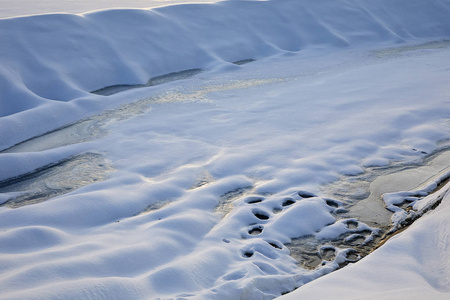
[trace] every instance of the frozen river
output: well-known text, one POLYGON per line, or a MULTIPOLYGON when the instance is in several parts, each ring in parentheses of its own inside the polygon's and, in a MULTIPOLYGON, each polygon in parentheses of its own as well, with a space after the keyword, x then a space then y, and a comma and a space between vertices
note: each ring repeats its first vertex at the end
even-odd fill
MULTIPOLYGON (((437 48, 435 43, 411 47, 407 50, 384 50, 375 53, 395 53, 378 57, 371 51, 344 52, 320 58, 286 57, 251 63, 217 75, 194 73, 191 78, 184 76, 159 86, 131 86, 121 92, 105 94, 125 99, 128 93, 139 99, 65 127, 32 139, 3 151, 0 155, 25 155, 32 153, 42 153, 84 145, 82 153, 55 162, 36 171, 2 183, 3 216, 13 222, 16 208, 28 208, 30 214, 40 216, 38 202, 50 212, 60 204, 73 206, 75 197, 89 197, 105 189, 120 190, 132 188, 135 200, 130 203, 123 200, 131 192, 121 192, 102 204, 109 208, 113 199, 128 209, 117 209, 112 220, 98 223, 92 214, 89 220, 100 227, 91 233, 97 239, 106 234, 118 236, 101 247, 111 247, 114 240, 130 229, 152 227, 165 218, 183 234, 195 239, 182 246, 202 247, 216 258, 220 243, 225 245, 239 256, 224 269, 239 268, 242 259, 258 267, 263 273, 248 278, 265 281, 279 274, 283 279, 290 273, 306 282, 324 273, 357 260, 374 249, 392 227, 392 212, 386 209, 381 197, 384 193, 405 191, 417 188, 437 175, 447 172, 449 152, 439 151, 434 154, 416 148, 388 147, 392 157, 404 158, 397 162, 379 158, 366 159, 366 167, 360 168, 357 160, 338 150, 343 146, 363 157, 384 150, 369 139, 355 143, 339 128, 351 120, 352 135, 357 133, 356 126, 367 126, 345 116, 345 111, 332 121, 326 122, 320 115, 332 116, 337 108, 316 96, 284 102, 295 95, 308 95, 316 85, 342 83, 342 75, 353 81, 362 73, 373 72, 369 77, 374 80, 380 67, 395 73, 399 64, 404 68, 411 59, 426 64, 449 51, 445 40, 437 48), (208 233, 192 233, 192 224, 183 229, 184 223, 191 224, 201 212, 214 220, 208 233), (294 258, 290 271, 284 270, 289 264, 289 255, 294 258), (335 138, 348 141, 333 146, 335 138), (319 132, 330 139, 316 139, 319 132), (340 179, 335 172, 344 172, 340 179), (302 118, 284 118, 290 115, 302 118), (116 184, 124 180, 130 183, 116 184), (302 177, 305 171, 309 178, 302 177), (291 115, 294 108, 298 113, 291 115)), ((220 279, 234 284, 247 277, 248 271, 233 271, 220 279)), ((358 114, 372 113, 378 107, 363 101, 358 114)), ((384 108, 377 117, 395 121, 397 115, 384 108)), ((195 251, 187 255, 173 248, 178 257, 176 264, 197 255, 195 251)), ((322 90, 324 98, 335 97, 322 90)), ((64 216, 60 225, 68 226, 64 216)), ((371 134, 386 134, 371 129, 371 134)), ((364 94, 358 91, 355 101, 364 94)), ((446 144, 442 142, 439 149, 446 149, 446 144)), ((147 247, 157 246, 152 241, 147 247)))
POLYGON ((2 299, 100 298, 143 299, 271 299, 297 289, 294 293, 308 292, 315 286, 339 299, 358 289, 357 296, 382 293, 412 297, 428 294, 444 300, 450 291, 449 276, 437 277, 433 274, 448 274, 448 211, 447 181, 450 137, 448 7, 444 0, 423 1, 338 1, 275 0, 269 1, 228 1, 218 4, 179 5, 145 10, 108 10, 85 14, 63 14, 0 19, 0 290, 2 299), (421 216, 415 223, 366 257, 383 240, 421 216))

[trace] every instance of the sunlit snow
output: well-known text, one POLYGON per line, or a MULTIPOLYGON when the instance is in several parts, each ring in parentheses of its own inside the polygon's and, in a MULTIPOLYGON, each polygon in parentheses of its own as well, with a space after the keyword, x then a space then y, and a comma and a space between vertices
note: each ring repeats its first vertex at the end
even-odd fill
MULTIPOLYGON (((422 299, 426 294, 435 299, 448 299, 450 291, 450 278, 448 226, 448 148, 450 144, 450 21, 450 2, 445 0, 347 1, 272 0, 268 1, 228 1, 211 4, 186 4, 148 9, 112 9, 81 14, 77 5, 66 3, 68 13, 21 17, 19 12, 0 20, 0 299, 108 298, 133 299, 271 299, 290 292, 285 299, 422 299), (385 236, 421 215, 413 225, 358 262, 385 236), (369 198, 385 184, 387 194, 369 198)), ((85 11, 99 9, 88 5, 85 11)))

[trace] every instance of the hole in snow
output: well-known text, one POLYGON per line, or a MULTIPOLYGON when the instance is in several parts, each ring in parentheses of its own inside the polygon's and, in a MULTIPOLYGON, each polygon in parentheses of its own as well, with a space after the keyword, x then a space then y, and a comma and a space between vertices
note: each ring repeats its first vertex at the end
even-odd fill
POLYGON ((244 251, 242 255, 247 258, 249 258, 253 256, 254 252, 252 251, 244 251))
POLYGON ((281 208, 275 207, 277 208, 273 208, 273 213, 276 214, 281 212, 283 210, 281 208))
POLYGON ((291 198, 287 198, 283 201, 282 206, 284 207, 289 206, 295 203, 295 200, 291 198))
POLYGON ((282 249, 282 247, 279 243, 272 241, 267 241, 268 244, 273 247, 277 249, 282 249))
POLYGON ((253 210, 253 214, 256 215, 254 216, 261 220, 268 220, 270 218, 269 214, 261 210, 253 210))
POLYGON ((325 247, 321 247, 319 251, 319 254, 321 258, 328 261, 332 261, 335 257, 336 251, 334 247, 328 246, 323 246, 325 247))
POLYGON ((339 203, 337 201, 330 199, 325 199, 327 205, 331 207, 337 208, 339 207, 339 203))
POLYGON ((246 203, 250 204, 254 204, 259 203, 263 201, 263 198, 255 196, 250 196, 252 197, 247 197, 245 200, 246 203))
POLYGON ((307 198, 318 197, 314 194, 306 191, 300 191, 299 190, 298 195, 303 198, 307 198))
POLYGON ((358 260, 359 256, 356 250, 350 249, 346 254, 346 260, 349 262, 356 262, 358 260))
POLYGON ((263 227, 261 226, 257 226, 252 228, 247 232, 251 235, 258 235, 262 233, 263 229, 263 227))
POLYGON ((353 230, 357 229, 358 227, 358 222, 354 220, 350 220, 346 221, 347 228, 353 230))

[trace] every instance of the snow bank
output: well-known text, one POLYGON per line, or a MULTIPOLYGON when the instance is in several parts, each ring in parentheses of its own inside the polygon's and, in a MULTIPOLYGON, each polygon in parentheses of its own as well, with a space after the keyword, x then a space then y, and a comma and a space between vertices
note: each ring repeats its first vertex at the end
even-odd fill
POLYGON ((0 116, 12 116, 2 121, 0 128, 1 148, 5 148, 31 136, 43 133, 79 118, 81 107, 71 108, 70 117, 55 112, 61 108, 66 112, 67 106, 62 105, 32 122, 34 128, 26 131, 24 127, 31 123, 27 116, 19 113, 57 101, 67 101, 88 96, 90 91, 117 84, 142 84, 152 77, 171 72, 195 68, 210 69, 218 65, 251 58, 256 59, 282 52, 299 51, 314 48, 334 48, 366 45, 370 43, 393 43, 420 38, 430 39, 447 36, 450 29, 448 18, 449 4, 446 0, 422 1, 390 1, 386 0, 374 2, 348 1, 311 1, 276 0, 270 1, 234 1, 211 4, 198 4, 163 7, 150 10, 109 10, 80 15, 59 14, 7 19, 0 20, 0 116), (51 117, 54 122, 46 122, 51 117))

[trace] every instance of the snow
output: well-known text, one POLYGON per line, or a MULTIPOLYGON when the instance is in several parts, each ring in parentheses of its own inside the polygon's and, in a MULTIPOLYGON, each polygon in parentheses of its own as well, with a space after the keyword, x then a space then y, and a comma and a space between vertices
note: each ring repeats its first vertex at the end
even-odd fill
POLYGON ((404 232, 390 239, 387 243, 370 255, 355 264, 351 265, 303 286, 290 294, 280 297, 279 300, 300 299, 383 299, 423 299, 423 297, 429 297, 433 299, 449 299, 450 285, 449 279, 450 269, 448 248, 450 244, 449 237, 449 209, 450 197, 447 191, 443 202, 433 213, 423 216, 404 232))
MULTIPOLYGON (((449 270, 435 260, 448 261, 446 236, 448 221, 448 195, 436 212, 426 216, 359 263, 305 284, 336 269, 345 259, 346 249, 337 249, 337 258, 312 271, 299 268, 284 244, 297 237, 310 236, 323 239, 364 230, 376 235, 377 229, 354 219, 341 218, 342 202, 323 198, 321 187, 347 175, 363 174, 367 166, 386 166, 396 162, 420 163, 427 154, 445 147, 450 136, 448 95, 450 12, 449 1, 307 1, 277 0, 269 1, 232 1, 209 4, 187 4, 148 9, 114 9, 81 14, 54 14, 0 19, 0 150, 0 187, 23 175, 38 176, 32 171, 88 153, 104 156, 115 170, 103 180, 41 202, 16 208, 0 206, 0 299, 99 298, 136 298, 271 299, 302 285, 291 297, 304 292, 306 298, 323 293, 324 297, 378 297, 380 289, 385 297, 417 297, 428 292, 448 298, 449 276, 436 277, 433 272, 449 270), (203 69, 190 77, 158 85, 142 87, 152 78, 177 71, 203 69), (90 93, 113 85, 140 85, 109 96, 90 93), (67 128, 14 147, 17 143, 73 123, 67 128), (232 62, 256 60, 241 66, 232 62), (349 227, 348 223, 357 224, 358 231, 349 227)), ((26 191, 0 192, 0 202, 6 203, 26 191)), ((69 5, 66 12, 79 12, 76 5, 69 5)))
POLYGON ((406 202, 409 206, 413 208, 415 212, 420 212, 427 209, 435 204, 437 200, 440 200, 440 198, 436 198, 436 194, 428 195, 433 191, 437 189, 439 185, 447 180, 450 176, 450 171, 440 174, 435 178, 433 180, 429 180, 425 186, 419 189, 411 191, 404 191, 392 193, 388 193, 383 195, 383 200, 386 204, 386 207, 394 213, 392 217, 393 223, 397 225, 404 221, 409 215, 407 212, 400 208, 398 206, 406 202))
POLYGON ((69 13, 74 14, 85 13, 89 11, 101 10, 117 8, 153 8, 162 6, 189 3, 211 3, 217 1, 209 0, 197 0, 193 1, 187 0, 97 0, 93 1, 87 0, 42 0, 38 2, 30 0, 2 0, 2 8, 0 12, 0 18, 10 18, 19 16, 54 13, 69 13))

